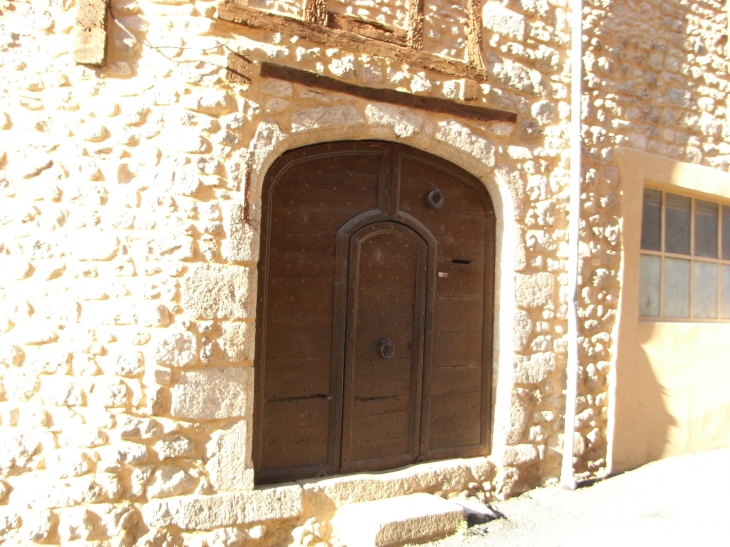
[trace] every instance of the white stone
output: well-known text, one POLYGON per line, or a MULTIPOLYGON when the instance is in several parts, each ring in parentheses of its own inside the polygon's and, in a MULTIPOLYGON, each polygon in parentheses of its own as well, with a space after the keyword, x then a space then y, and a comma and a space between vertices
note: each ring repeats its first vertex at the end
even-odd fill
POLYGON ((501 35, 518 41, 522 41, 524 37, 525 27, 525 17, 504 7, 498 2, 489 1, 484 4, 482 16, 482 21, 484 28, 501 35))
POLYGON ((144 357, 142 352, 134 350, 129 351, 125 350, 118 350, 110 356, 111 364, 111 372, 119 376, 128 377, 134 377, 142 373, 144 369, 144 357))
POLYGON ((547 125, 553 122, 555 115, 555 110, 553 104, 546 100, 535 102, 531 107, 531 112, 534 119, 541 125, 547 125))
POLYGON ((374 103, 366 106, 365 113, 367 121, 370 125, 378 125, 391 126, 398 137, 407 138, 412 136, 420 131, 423 125, 423 116, 417 114, 405 109, 390 105, 374 103))
POLYGON ((520 92, 532 95, 541 95, 545 93, 545 88, 542 82, 542 74, 536 70, 528 68, 516 62, 506 59, 501 62, 495 63, 491 68, 491 70, 497 80, 506 85, 520 92))
POLYGON ((242 461, 242 455, 249 453, 248 448, 251 444, 251 429, 247 421, 242 420, 215 431, 211 436, 211 440, 206 445, 206 467, 213 487, 218 491, 247 491, 253 489, 253 470, 249 462, 242 461))
POLYGON ((144 521, 149 527, 158 528, 173 526, 188 530, 204 530, 218 527, 256 523, 269 520, 279 520, 297 518, 302 514, 302 489, 298 485, 263 489, 242 493, 233 493, 202 496, 188 496, 164 500, 151 500, 140 508, 144 521))
POLYGON ((160 434, 162 429, 160 425, 156 420, 149 418, 131 416, 122 414, 117 416, 117 425, 122 439, 152 439, 157 438, 160 434))
POLYGON ((432 88, 432 84, 426 77, 424 72, 419 73, 411 75, 410 86, 412 93, 426 93, 430 92, 432 88))
POLYGON ((92 389, 88 396, 88 405, 106 408, 121 408, 126 407, 127 399, 127 387, 125 383, 120 380, 113 377, 97 377, 94 381, 92 389))
POLYGON ((179 495, 187 492, 193 489, 195 485, 195 480, 178 467, 170 465, 163 465, 156 470, 147 484, 147 495, 149 499, 158 498, 162 498, 179 495))
POLYGON ((182 371, 175 384, 171 387, 172 401, 170 413, 174 417, 190 419, 212 419, 242 417, 250 416, 252 411, 253 377, 253 368, 217 368, 208 370, 182 371))
POLYGON ((345 106, 319 107, 295 112, 292 116, 292 132, 297 132, 333 126, 347 126, 364 124, 364 120, 354 106, 347 105, 345 106))
POLYGON ((54 514, 48 509, 29 514, 24 520, 23 525, 23 531, 26 538, 35 543, 45 543, 51 533, 54 523, 54 514))
POLYGON ((291 97, 293 94, 293 86, 288 82, 282 80, 268 79, 263 82, 261 86, 261 91, 266 94, 273 95, 279 97, 291 97))
POLYGON ((264 109, 266 113, 271 114, 278 114, 286 110, 290 103, 284 99, 280 98, 275 98, 267 102, 264 109))
POLYGON ((486 165, 492 167, 495 165, 495 150, 491 143, 485 138, 475 134, 467 127, 454 121, 443 121, 438 123, 438 130, 436 134, 437 139, 447 143, 483 162, 486 165))
POLYGON ((95 261, 102 261, 109 260, 117 254, 119 247, 119 239, 115 236, 111 234, 89 229, 73 232, 66 237, 63 246, 66 254, 70 257, 78 260, 95 261))
POLYGON ((398 545, 405 543, 417 543, 452 533, 464 518, 463 507, 433 495, 422 493, 412 495, 349 505, 338 510, 333 519, 333 528, 340 541, 349 547, 376 547, 398 545))
POLYGON ((516 274, 515 278, 516 298, 517 305, 528 308, 542 308, 549 303, 553 302, 555 290, 555 278, 551 273, 544 272, 533 274, 516 274))
POLYGON ((532 331, 532 322, 529 315, 526 311, 517 309, 514 314, 513 350, 518 352, 522 351, 527 347, 532 331))
POLYGON ((214 116, 219 116, 233 111, 235 107, 235 100, 226 90, 209 87, 198 90, 195 90, 181 98, 181 103, 184 108, 198 112, 214 116))
POLYGON ((94 526, 92 513, 88 510, 84 508, 67 509, 61 512, 58 528, 59 535, 63 541, 78 540, 87 540, 94 533, 94 526))
POLYGON ((195 268, 185 281, 182 292, 182 304, 196 319, 243 319, 249 316, 249 304, 253 299, 252 293, 255 293, 255 280, 251 277, 255 274, 246 267, 236 266, 226 266, 215 264, 204 264, 195 268))
POLYGON ((253 359, 254 349, 254 332, 253 325, 245 322, 234 322, 228 321, 222 323, 223 330, 223 334, 219 340, 219 343, 224 353, 226 361, 234 363, 242 361, 249 361, 253 359))
POLYGON ((148 457, 148 450, 145 445, 123 441, 119 441, 112 445, 99 448, 98 452, 103 461, 109 462, 115 464, 123 463, 128 464, 135 464, 144 463, 148 457))
POLYGON ((503 464, 506 466, 519 466, 531 463, 538 460, 538 452, 537 447, 527 444, 522 444, 514 446, 508 446, 505 451, 503 459, 503 464))
POLYGON ((520 442, 526 426, 528 418, 527 410, 523 402, 519 396, 513 394, 510 411, 510 428, 506 440, 507 444, 516 444, 520 442))
POLYGON ((255 262, 258 258, 258 240, 256 232, 251 225, 251 223, 245 221, 245 207, 243 203, 232 201, 222 203, 223 220, 223 224, 226 236, 221 245, 221 254, 227 260, 233 262, 255 262))
POLYGON ((157 453, 160 460, 164 460, 169 459, 187 456, 194 452, 195 446, 192 440, 182 434, 178 434, 159 441, 153 447, 157 453))
POLYGON ((183 367, 191 365, 197 361, 198 345, 196 336, 192 333, 184 331, 182 332, 174 332, 165 334, 156 344, 154 356, 156 364, 166 366, 183 367))
POLYGON ((556 366, 554 353, 535 353, 528 357, 520 355, 515 355, 514 360, 514 380, 517 383, 532 384, 537 384, 543 381, 554 371, 556 366))
POLYGON ((267 159, 272 157, 277 150, 280 144, 284 142, 286 138, 286 134, 282 131, 275 121, 267 118, 260 123, 252 140, 249 146, 248 153, 248 160, 252 171, 256 173, 263 179, 263 169, 264 163, 267 159))

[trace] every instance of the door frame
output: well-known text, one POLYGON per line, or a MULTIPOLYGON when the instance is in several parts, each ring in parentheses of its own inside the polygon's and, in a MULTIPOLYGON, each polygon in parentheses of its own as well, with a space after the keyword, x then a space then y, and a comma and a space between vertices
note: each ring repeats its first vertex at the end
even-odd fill
MULTIPOLYGON (((277 182, 289 166, 315 157, 322 158, 349 155, 355 150, 364 154, 371 153, 382 157, 380 173, 381 180, 390 179, 391 185, 381 185, 378 200, 378 208, 353 218, 341 228, 337 235, 335 310, 344 310, 347 302, 347 277, 349 237, 339 236, 346 231, 352 233, 369 224, 390 220, 407 226, 426 239, 429 249, 428 292, 427 296, 420 420, 420 461, 488 455, 491 449, 492 392, 494 333, 497 317, 494 307, 495 296, 496 220, 494 206, 488 190, 478 178, 450 161, 428 152, 394 142, 374 140, 345 140, 306 145, 283 152, 272 164, 265 174, 261 194, 261 226, 255 342, 255 356, 252 457, 258 482, 271 483, 292 480, 291 470, 267 471, 265 477, 261 477, 258 471, 262 447, 261 438, 263 403, 262 397, 264 376, 262 354, 266 341, 265 323, 263 311, 267 309, 267 293, 261 288, 268 286, 268 241, 271 231, 270 199, 277 182), (487 225, 485 246, 484 325, 482 351, 482 402, 480 430, 481 442, 468 448, 454 447, 428 449, 428 417, 430 397, 423 396, 430 392, 433 345, 433 314, 436 286, 437 240, 420 221, 399 209, 400 179, 400 165, 393 161, 393 153, 396 149, 398 158, 410 156, 417 161, 445 172, 474 189, 480 197, 484 208, 487 225), (347 250, 342 254, 341 245, 347 250)), ((328 433, 328 458, 326 464, 298 467, 300 472, 317 478, 339 473, 341 456, 342 406, 333 404, 330 413, 332 426, 328 433)), ((332 362, 344 361, 345 311, 339 323, 335 322, 332 344, 332 362)), ((331 398, 342 401, 344 367, 332 367, 331 382, 331 398)))

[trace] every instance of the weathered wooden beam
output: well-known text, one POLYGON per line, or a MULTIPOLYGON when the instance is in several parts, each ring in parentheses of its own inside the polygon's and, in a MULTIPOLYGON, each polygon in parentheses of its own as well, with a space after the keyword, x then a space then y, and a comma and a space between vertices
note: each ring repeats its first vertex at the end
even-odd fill
POLYGON ((466 78, 481 82, 488 80, 486 71, 459 60, 442 58, 434 54, 408 47, 386 42, 345 30, 331 28, 310 22, 264 12, 251 7, 234 4, 234 0, 222 0, 218 7, 218 16, 221 20, 250 27, 283 33, 332 47, 338 47, 357 52, 367 52, 373 55, 459 78, 466 78))
POLYGON ((328 12, 328 28, 351 32, 369 38, 403 46, 407 45, 407 36, 405 31, 388 27, 387 26, 376 22, 368 21, 337 13, 328 12))
MULTIPOLYGON (((311 72, 268 62, 261 62, 259 73, 261 77, 279 79, 311 87, 345 94, 369 100, 457 116, 464 118, 485 122, 495 121, 516 122, 517 117, 516 113, 460 103, 441 98, 414 95, 410 93, 389 89, 366 87, 348 83, 311 72)), ((229 54, 229 65, 240 66, 241 60, 235 60, 236 54, 229 54)))
POLYGON ((105 62, 107 37, 106 26, 106 13, 109 0, 79 0, 78 5, 74 41, 74 59, 76 63, 94 66, 102 66, 105 62))

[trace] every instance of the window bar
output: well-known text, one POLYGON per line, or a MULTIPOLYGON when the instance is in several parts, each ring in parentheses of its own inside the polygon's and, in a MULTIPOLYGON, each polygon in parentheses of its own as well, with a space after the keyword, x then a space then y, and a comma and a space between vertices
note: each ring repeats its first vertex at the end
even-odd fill
POLYGON ((689 287, 689 319, 694 319, 694 283, 695 259, 694 255, 695 249, 695 199, 690 197, 690 258, 689 287))
POLYGON ((665 208, 666 200, 663 190, 660 194, 660 252, 661 250, 660 259, 660 273, 659 318, 664 318, 664 303, 665 259, 664 255, 665 249, 665 237, 666 233, 665 226, 665 221, 666 213, 665 208))
POLYGON ((723 271, 722 266, 722 233, 723 211, 723 206, 718 202, 716 205, 718 214, 717 215, 718 222, 717 223, 717 229, 718 233, 717 238, 717 272, 716 295, 716 320, 722 320, 721 306, 722 298, 721 290, 722 288, 722 275, 723 271))

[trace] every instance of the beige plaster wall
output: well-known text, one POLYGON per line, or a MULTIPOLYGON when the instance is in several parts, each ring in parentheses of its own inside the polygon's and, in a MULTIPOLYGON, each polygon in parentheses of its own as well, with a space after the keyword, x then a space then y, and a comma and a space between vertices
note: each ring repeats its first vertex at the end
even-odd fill
POLYGON ((645 184, 671 191, 682 190, 704 199, 730 200, 730 174, 711 168, 684 163, 632 150, 619 149, 616 154, 624 185, 621 195, 623 245, 621 278, 622 286, 618 320, 617 357, 612 383, 612 434, 610 438, 611 472, 620 472, 662 458, 730 445, 730 399, 727 387, 730 383, 730 368, 726 365, 730 347, 730 324, 653 321, 639 321, 638 298, 642 192, 645 184))

